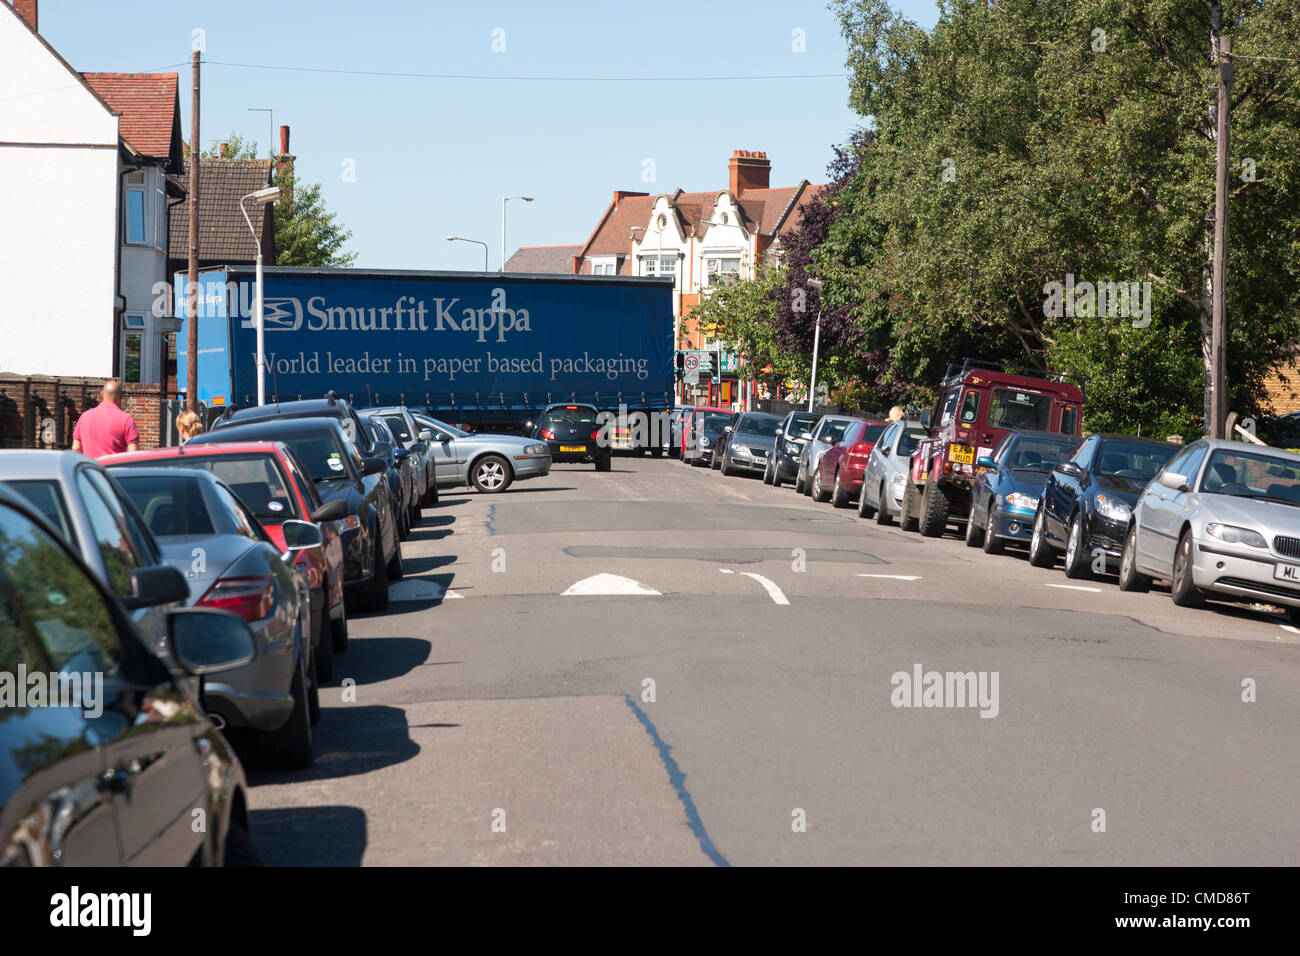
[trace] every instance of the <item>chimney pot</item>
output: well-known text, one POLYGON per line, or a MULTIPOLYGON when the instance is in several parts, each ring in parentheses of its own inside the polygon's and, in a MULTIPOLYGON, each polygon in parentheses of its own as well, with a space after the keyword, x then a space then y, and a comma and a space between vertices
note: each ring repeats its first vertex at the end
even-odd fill
POLYGON ((289 145, 290 137, 290 129, 288 125, 280 125, 280 155, 288 155, 290 151, 289 145))
POLYGON ((19 15, 29 26, 33 32, 39 32, 38 23, 38 0, 14 0, 14 9, 19 15))

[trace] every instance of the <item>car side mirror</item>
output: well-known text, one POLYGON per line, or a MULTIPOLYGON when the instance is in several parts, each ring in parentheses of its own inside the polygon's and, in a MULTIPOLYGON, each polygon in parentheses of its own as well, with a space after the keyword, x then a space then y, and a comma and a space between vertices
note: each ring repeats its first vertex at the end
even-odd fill
POLYGON ((1075 462, 1071 461, 1064 461, 1057 465, 1055 469, 1062 473, 1074 477, 1078 477, 1082 475, 1083 471, 1081 467, 1075 462))
POLYGON ((187 601, 190 596, 190 587, 184 575, 177 569, 168 565, 159 565, 135 569, 131 573, 133 595, 122 598, 122 603, 129 610, 187 601))
POLYGON ((1189 490, 1188 481, 1187 476, 1171 472, 1163 472, 1160 477, 1160 483, 1165 487, 1178 492, 1184 492, 1189 490))
POLYGON ((388 466, 387 462, 384 458, 374 457, 362 458, 362 476, 368 476, 385 472, 388 466))
POLYGON ((245 621, 231 612, 204 608, 188 608, 171 612, 168 617, 168 638, 172 656, 187 673, 195 676, 224 672, 244 666, 252 662, 256 655, 256 647, 252 633, 245 621))
POLYGON ((803 431, 800 437, 804 440, 811 440, 812 436, 811 432, 807 431, 803 431))
POLYGON ((427 442, 437 440, 433 431, 429 429, 422 429, 418 434, 419 440, 427 442))
POLYGON ((324 542, 322 532, 316 524, 296 519, 285 521, 281 526, 287 551, 293 552, 322 546, 324 542))
POLYGON ((783 433, 783 429, 779 428, 776 431, 776 437, 778 438, 782 437, 783 433))
POLYGON ((729 434, 733 432, 733 426, 729 425, 724 426, 724 433, 729 434))
POLYGON ((373 444, 371 451, 372 457, 386 458, 393 454, 393 448, 391 444, 385 441, 378 441, 373 444))
POLYGON ((995 469, 998 467, 996 462, 992 458, 991 456, 980 456, 977 461, 977 465, 984 468, 995 469))
POLYGON ((452 436, 449 433, 437 432, 434 440, 440 443, 448 443, 452 440, 452 436))
POLYGON ((337 521, 345 519, 349 513, 346 501, 338 499, 324 504, 311 513, 310 517, 313 522, 337 521))

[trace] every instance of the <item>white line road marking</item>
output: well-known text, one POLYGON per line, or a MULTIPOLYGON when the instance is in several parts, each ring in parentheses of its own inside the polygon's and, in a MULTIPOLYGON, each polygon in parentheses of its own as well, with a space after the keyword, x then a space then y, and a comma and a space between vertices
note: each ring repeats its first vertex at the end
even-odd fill
POLYGON ((1046 587, 1079 591, 1094 593, 1102 593, 1100 588, 1073 585, 1055 584, 1045 584, 1046 587))
POLYGON ((921 576, 902 575, 880 574, 860 573, 856 576, 870 578, 889 579, 907 581, 916 581, 921 579, 921 576))
POLYGON ((397 602, 406 602, 432 600, 460 599, 464 596, 437 582, 422 580, 414 578, 406 578, 392 583, 389 587, 389 600, 397 602))
MULTIPOLYGON (((757 581, 762 585, 774 602, 779 605, 789 605, 789 601, 777 585, 766 577, 752 572, 738 572, 742 575, 753 579, 757 581)), ((729 569, 720 567, 719 572, 730 574, 737 573, 729 569)))
POLYGON ((1295 634, 1300 635, 1300 630, 1293 626, 1284 624, 1283 625, 1279 625, 1282 630, 1295 634))
POLYGON ((580 580, 563 592, 561 596, 620 595, 661 595, 659 591, 633 579, 608 573, 602 573, 580 580))

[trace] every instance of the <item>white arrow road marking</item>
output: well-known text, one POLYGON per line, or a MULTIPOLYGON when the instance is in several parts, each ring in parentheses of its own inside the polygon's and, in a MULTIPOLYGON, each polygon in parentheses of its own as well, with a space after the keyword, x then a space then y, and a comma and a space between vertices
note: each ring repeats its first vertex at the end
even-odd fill
POLYGON ((920 576, 881 574, 858 573, 857 576, 869 578, 891 579, 895 580, 910 581, 921 580, 920 576))
POLYGON ((1053 588, 1080 591, 1094 593, 1102 593, 1100 588, 1073 585, 1055 584, 1046 584, 1045 586, 1053 588))
MULTIPOLYGON (((751 572, 739 572, 744 576, 749 577, 757 581, 762 585, 774 602, 779 605, 789 605, 789 601, 776 584, 764 576, 751 572)), ((719 568, 719 572, 730 574, 737 573, 729 569, 719 568)))
POLYGON ((406 578, 389 585, 389 601, 403 602, 452 599, 462 599, 462 595, 440 583, 412 578, 406 578))
POLYGON ((660 595, 661 592, 630 578, 607 573, 601 573, 579 581, 562 593, 563 596, 587 595, 660 595))
POLYGON ((1282 624, 1284 625, 1279 625, 1282 630, 1295 634, 1300 635, 1300 630, 1293 626, 1282 624))

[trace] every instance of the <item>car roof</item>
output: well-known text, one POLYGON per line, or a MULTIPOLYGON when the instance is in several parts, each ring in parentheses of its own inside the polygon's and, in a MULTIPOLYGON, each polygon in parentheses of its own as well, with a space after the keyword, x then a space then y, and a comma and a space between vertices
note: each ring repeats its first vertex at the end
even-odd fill
POLYGON ((227 442, 223 441, 203 443, 185 448, 174 446, 168 446, 155 449, 124 453, 107 456, 100 461, 107 466, 151 460, 181 458, 191 455, 207 457, 255 453, 262 454, 275 454, 288 447, 279 441, 245 441, 227 442))
POLYGON ((71 478, 78 466, 88 463, 95 464, 96 460, 77 452, 61 450, 25 449, 0 450, 0 480, 13 480, 47 478, 71 478))
MULTIPOLYGON (((1171 446, 1180 447, 1175 443, 1141 436, 1137 436, 1118 433, 1094 433, 1087 438, 1095 438, 1105 441, 1120 441, 1158 446, 1171 446)), ((1085 440, 1081 436, 1080 441, 1085 440)))
POLYGON ((749 417, 775 420, 779 421, 783 420, 782 416, 777 415, 770 413, 758 411, 750 411, 739 413, 744 417, 749 417))
POLYGON ((693 411, 714 412, 718 412, 726 414, 733 414, 730 409, 726 409, 712 406, 697 406, 692 409, 693 411))
POLYGON ((301 399, 289 401, 274 401, 266 405, 252 406, 223 413, 219 420, 225 422, 237 422, 242 419, 254 419, 267 415, 284 415, 334 417, 343 414, 347 404, 346 400, 341 398, 330 399, 321 398, 317 399, 301 399))
POLYGON ((114 475, 120 481, 126 481, 137 478, 146 477, 166 477, 170 478, 181 477, 193 478, 217 484, 223 484, 220 479, 211 472, 204 469, 181 468, 165 466, 119 469, 114 475))
POLYGON ((242 438, 246 441, 267 440, 266 436, 275 437, 282 436, 291 437, 307 433, 319 434, 327 431, 333 434, 342 433, 338 417, 306 417, 287 419, 271 419, 230 426, 211 432, 202 433, 190 440, 189 444, 205 445, 214 444, 230 444, 242 438))
POLYGON ((1024 436, 1026 437, 1060 439, 1064 441, 1072 441, 1077 444, 1083 440, 1082 436, 1064 434, 1064 433, 1041 430, 1018 429, 1010 432, 1007 436, 1013 438, 1024 436))

